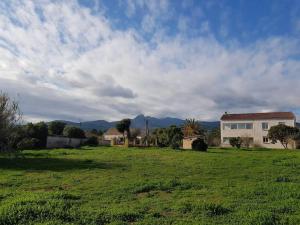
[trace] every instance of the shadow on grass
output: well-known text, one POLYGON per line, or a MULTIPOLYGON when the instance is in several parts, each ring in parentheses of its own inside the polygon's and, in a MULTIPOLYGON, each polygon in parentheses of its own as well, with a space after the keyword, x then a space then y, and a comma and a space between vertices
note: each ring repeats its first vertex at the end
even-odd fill
POLYGON ((58 172, 70 170, 93 169, 107 169, 124 168, 125 166, 121 164, 109 162, 98 162, 91 160, 66 159, 60 158, 0 158, 0 169, 17 170, 26 170, 41 171, 46 170, 58 172))

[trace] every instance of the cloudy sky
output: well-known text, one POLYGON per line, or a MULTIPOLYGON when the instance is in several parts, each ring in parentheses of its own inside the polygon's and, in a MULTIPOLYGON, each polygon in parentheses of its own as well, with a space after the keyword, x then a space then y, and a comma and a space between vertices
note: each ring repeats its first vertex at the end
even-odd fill
POLYGON ((170 116, 183 118, 192 117, 202 120, 216 120, 225 111, 234 113, 245 112, 257 112, 278 110, 295 112, 300 120, 300 4, 298 0, 236 0, 150 0, 65 0, 0 0, 0 90, 8 93, 19 101, 26 121, 64 119, 78 121, 102 119, 111 120, 135 116, 140 113, 160 117, 170 116))

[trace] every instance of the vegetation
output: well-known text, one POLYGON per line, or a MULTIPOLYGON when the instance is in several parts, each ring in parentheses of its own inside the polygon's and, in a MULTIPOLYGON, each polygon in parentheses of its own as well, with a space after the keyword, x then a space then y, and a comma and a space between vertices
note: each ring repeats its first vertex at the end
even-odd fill
POLYGON ((129 119, 124 119, 120 121, 116 124, 116 128, 121 134, 122 132, 124 137, 126 133, 126 136, 130 138, 130 130, 131 120, 129 119))
POLYGON ((207 141, 208 145, 212 147, 216 147, 220 145, 221 139, 221 133, 220 128, 215 128, 217 129, 214 129, 208 132, 207 137, 207 141))
POLYGON ((188 137, 196 135, 201 135, 203 134, 203 130, 202 132, 199 122, 194 119, 188 119, 185 121, 185 125, 184 123, 182 131, 184 136, 184 137, 188 137))
POLYGON ((155 129, 152 133, 152 141, 156 146, 161 147, 170 147, 174 149, 178 149, 181 145, 183 134, 181 128, 178 127, 174 125, 167 128, 159 128, 155 129))
POLYGON ((275 142, 279 141, 285 149, 287 149, 290 142, 291 141, 296 139, 300 132, 298 128, 297 127, 293 127, 282 124, 281 124, 271 127, 268 133, 268 137, 272 140, 272 143, 277 143, 275 142))
POLYGON ((66 125, 66 123, 59 121, 54 121, 50 122, 48 126, 49 134, 52 135, 56 135, 60 136, 63 135, 63 131, 66 125))
POLYGON ((18 103, 12 99, 6 94, 2 92, 0 92, 0 152, 7 151, 11 151, 16 150, 14 144, 15 141, 14 136, 15 132, 17 132, 16 130, 21 119, 21 115, 18 103))
POLYGON ((192 149, 198 151, 207 151, 208 147, 208 146, 202 138, 197 138, 197 139, 193 141, 192 145, 192 149))
POLYGON ((92 146, 98 146, 99 142, 97 137, 95 136, 91 136, 90 138, 89 136, 85 142, 85 145, 92 146))
POLYGON ((63 131, 63 135, 70 138, 85 138, 85 134, 83 130, 77 127, 71 126, 66 126, 63 131))
POLYGON ((22 157, 12 159, 0 154, 0 225, 23 224, 45 224, 49 225, 67 224, 71 225, 122 224, 152 225, 169 224, 193 224, 197 225, 226 224, 230 225, 239 224, 247 225, 258 224, 264 225, 271 224, 285 224, 296 225, 300 224, 300 187, 299 183, 300 163, 300 157, 299 152, 292 150, 287 151, 259 149, 234 151, 230 149, 209 149, 207 153, 192 151, 175 151, 170 149, 160 150, 156 148, 138 149, 122 149, 110 147, 104 148, 93 148, 89 147, 81 150, 63 150, 24 151, 22 157))
POLYGON ((237 147, 236 148, 240 149, 242 145, 242 138, 238 137, 232 137, 234 138, 230 138, 229 143, 230 141, 230 145, 233 147, 237 147))

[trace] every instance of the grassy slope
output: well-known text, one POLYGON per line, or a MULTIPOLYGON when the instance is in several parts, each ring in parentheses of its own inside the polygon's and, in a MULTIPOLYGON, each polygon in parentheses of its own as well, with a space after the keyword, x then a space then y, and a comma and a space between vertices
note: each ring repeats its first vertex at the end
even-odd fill
POLYGON ((92 149, 76 150, 25 151, 24 158, 12 159, 0 156, 0 225, 21 224, 177 224, 300 224, 300 152, 279 150, 268 150, 244 151, 211 149, 206 153, 199 152, 150 149, 145 150, 133 149, 96 148, 92 149))

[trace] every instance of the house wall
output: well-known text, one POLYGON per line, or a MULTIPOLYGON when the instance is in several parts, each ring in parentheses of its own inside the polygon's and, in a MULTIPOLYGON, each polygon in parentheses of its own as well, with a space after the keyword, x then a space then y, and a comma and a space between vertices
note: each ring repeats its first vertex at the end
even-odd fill
POLYGON ((104 136, 104 140, 111 141, 111 140, 116 139, 123 138, 123 135, 108 135, 104 134, 103 138, 104 136))
MULTIPOLYGON (((267 148, 278 148, 280 149, 284 147, 278 142, 274 144, 270 143, 264 143, 263 141, 263 137, 268 135, 268 130, 263 130, 262 127, 262 123, 267 121, 269 130, 271 127, 279 124, 279 122, 284 122, 285 124, 286 125, 291 126, 295 126, 295 120, 240 120, 232 121, 234 120, 230 121, 221 121, 220 125, 221 133, 221 146, 225 147, 229 147, 231 145, 228 143, 224 143, 223 141, 224 137, 252 137, 253 139, 253 143, 254 145, 258 145, 267 148), (252 123, 254 128, 250 129, 237 129, 229 130, 231 129, 225 130, 223 125, 227 123, 252 123)), ((294 143, 289 144, 289 148, 295 148, 294 143)))

